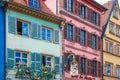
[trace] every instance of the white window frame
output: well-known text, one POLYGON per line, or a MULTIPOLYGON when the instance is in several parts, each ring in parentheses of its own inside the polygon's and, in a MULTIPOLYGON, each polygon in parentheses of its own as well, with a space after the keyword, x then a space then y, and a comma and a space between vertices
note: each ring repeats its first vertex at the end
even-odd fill
MULTIPOLYGON (((24 36, 29 37, 30 35, 29 36, 30 32, 30 23, 25 21, 21 20, 18 19, 16 22, 17 24, 17 21, 22 22, 22 26, 23 28, 23 23, 24 23, 28 24, 27 28, 28 26, 28 31, 27 36, 22 34, 21 35, 22 36, 24 36)), ((16 28, 17 35, 19 35, 21 34, 18 34, 17 27, 16 28)))
POLYGON ((114 24, 112 23, 110 23, 109 30, 110 32, 114 33, 114 24))
MULTIPOLYGON (((44 27, 41 28, 43 29, 44 28, 45 30, 45 40, 50 42, 53 40, 52 35, 52 31, 53 33, 52 29, 51 29, 44 27), (50 41, 48 39, 47 33, 48 34, 47 30, 50 30, 50 41)), ((43 33, 43 31, 41 29, 42 32, 40 33, 43 33)), ((43 37, 42 40, 44 40, 43 37)), ((43 36, 42 34, 41 36, 43 36)))
POLYGON ((52 56, 47 56, 45 57, 46 59, 46 66, 47 68, 51 68, 52 71, 52 56), (51 61, 48 61, 47 58, 51 58, 51 61), (48 66, 47 63, 51 63, 51 66, 48 66))
POLYGON ((20 60, 20 64, 22 64, 22 59, 27 59, 27 64, 26 64, 28 67, 28 53, 26 52, 19 51, 15 51, 15 56, 14 54, 15 58, 15 67, 16 65, 16 58, 19 58, 20 60), (22 54, 24 54, 22 53, 27 54, 27 58, 22 58, 22 54), (20 57, 18 57, 16 56, 16 52, 19 52, 20 53, 20 57))
POLYGON ((120 36, 120 27, 118 25, 116 28, 116 35, 119 36, 120 36))

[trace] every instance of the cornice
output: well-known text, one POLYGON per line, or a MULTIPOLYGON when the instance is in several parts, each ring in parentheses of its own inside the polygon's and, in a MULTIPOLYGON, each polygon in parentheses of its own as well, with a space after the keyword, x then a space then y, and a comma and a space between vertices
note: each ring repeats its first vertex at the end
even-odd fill
POLYGON ((14 2, 8 2, 6 6, 6 9, 8 9, 19 12, 25 14, 38 18, 46 20, 54 23, 61 24, 63 22, 65 22, 65 19, 62 18, 57 16, 46 13, 45 12, 32 9, 27 6, 22 5, 14 2))

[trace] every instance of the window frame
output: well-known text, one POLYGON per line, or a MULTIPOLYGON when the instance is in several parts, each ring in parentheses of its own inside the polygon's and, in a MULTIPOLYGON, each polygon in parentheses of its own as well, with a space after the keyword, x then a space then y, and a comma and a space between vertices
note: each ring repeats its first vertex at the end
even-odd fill
POLYGON ((74 39, 73 34, 73 25, 69 24, 67 24, 67 40, 72 41, 73 41, 73 37, 74 39), (70 29, 68 28, 71 27, 70 29))
POLYGON ((97 76, 97 61, 93 60, 93 75, 96 76, 97 76), (94 65, 94 63, 95 63, 95 64, 94 65))
POLYGON ((83 57, 82 56, 81 61, 81 72, 82 74, 86 74, 86 70, 88 70, 86 68, 87 64, 86 66, 86 61, 87 59, 83 57), (84 69, 82 71, 82 66, 84 69), (83 59, 84 62, 83 61, 82 63, 82 59, 83 59), (83 63, 84 63, 84 65, 83 67, 83 63))
POLYGON ((80 14, 81 12, 81 18, 86 19, 86 5, 85 7, 82 3, 80 7, 81 9, 80 14))
POLYGON ((110 22, 109 25, 109 32, 113 34, 114 34, 114 25, 116 25, 112 22, 110 22))
MULTIPOLYGON (((30 37, 30 28, 31 26, 30 26, 31 25, 29 21, 23 20, 18 18, 16 19, 16 33, 17 35, 21 35, 21 36, 30 37), (20 34, 18 33, 18 20, 19 22, 28 24, 28 26, 27 25, 28 29, 27 29, 28 31, 27 31, 28 32, 27 35, 20 34)), ((20 26, 23 27, 23 26, 20 26)), ((22 30, 21 33, 22 33, 22 30)), ((23 25, 23 24, 22 25, 23 25)))
POLYGON ((35 1, 37 0, 33 0, 33 1, 30 2, 29 0, 29 5, 31 5, 36 8, 39 8, 39 4, 40 4, 39 0, 36 1, 38 2, 35 1), (37 4, 36 6, 35 3, 37 3, 37 4))
POLYGON ((14 65, 17 66, 15 65, 19 63, 18 61, 18 63, 16 62, 16 58, 20 58, 20 63, 21 65, 22 63, 22 59, 27 59, 27 63, 26 66, 28 66, 29 61, 28 60, 29 54, 28 56, 29 52, 25 51, 15 50, 15 54, 14 57, 15 55, 14 60, 15 60, 14 63, 15 61, 14 65), (22 55, 21 54, 24 54, 22 53, 27 54, 27 58, 22 58, 22 55), (16 57, 16 52, 19 52, 19 54, 20 52, 20 57, 16 57))
POLYGON ((113 11, 113 17, 117 19, 118 19, 119 13, 119 9, 115 7, 113 11))
POLYGON ((97 36, 96 35, 92 35, 91 39, 92 37, 92 48, 95 49, 97 48, 97 36), (93 38, 94 38, 94 39, 93 40, 93 38))
POLYGON ((110 53, 113 54, 113 43, 109 43, 109 51, 110 53), (112 46, 112 47, 111 46, 112 46), (112 48, 112 49, 111 48, 112 48))
POLYGON ((46 26, 43 26, 41 27, 41 39, 44 40, 44 41, 53 42, 53 28, 50 28, 46 26), (48 33, 47 30, 50 30, 51 33, 50 33, 52 35, 50 36, 51 40, 50 41, 46 39, 49 37, 47 35, 49 35, 47 34, 48 33), (42 30, 43 28, 45 29, 45 40, 43 39, 43 31, 42 30), (46 33, 47 32, 47 33, 46 33))
POLYGON ((73 0, 67 0, 67 11, 73 13, 73 0), (71 5, 70 3, 71 1, 71 5))
POLYGON ((93 24, 97 25, 97 13, 93 11, 93 24))
POLYGON ((120 65, 116 65, 116 77, 119 78, 120 78, 120 65), (117 72, 117 70, 118 70, 118 71, 117 72))
POLYGON ((86 43, 86 31, 84 30, 80 30, 80 44, 85 45, 86 43), (82 32, 83 32, 83 33, 82 34, 82 32), (83 36, 84 36, 84 37, 83 38, 83 36), (82 43, 83 42, 85 43, 82 43))
MULTIPOLYGON (((53 60, 54 56, 52 55, 42 54, 42 60, 44 55, 45 59, 45 65, 44 66, 48 67, 46 65, 47 62, 46 63, 47 59, 46 57, 51 57, 51 61, 47 61, 49 62, 51 62, 51 71, 54 70, 53 63, 54 63, 53 60)), ((43 60, 41 64, 43 65, 43 64, 43 60)))
POLYGON ((119 38, 120 36, 120 26, 118 25, 116 25, 116 34, 119 38))

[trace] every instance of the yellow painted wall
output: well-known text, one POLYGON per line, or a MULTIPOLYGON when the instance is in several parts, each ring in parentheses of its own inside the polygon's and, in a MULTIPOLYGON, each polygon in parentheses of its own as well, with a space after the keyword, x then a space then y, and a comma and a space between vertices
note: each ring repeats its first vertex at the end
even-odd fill
MULTIPOLYGON (((119 25, 120 25, 120 12, 118 18, 119 19, 117 19, 113 17, 113 14, 111 15, 109 23, 108 23, 104 38, 103 39, 103 68, 104 68, 103 71, 104 73, 102 74, 105 74, 105 66, 104 66, 105 64, 105 62, 109 62, 113 64, 113 69, 112 67, 113 71, 113 76, 109 77, 111 76, 106 76, 102 77, 105 79, 103 80, 120 80, 120 79, 116 78, 115 72, 116 74, 116 68, 115 70, 116 66, 116 65, 120 65, 120 56, 116 56, 108 52, 106 52, 106 42, 107 40, 113 43, 113 45, 120 44, 120 37, 117 37, 116 34, 116 24, 119 25), (114 27, 114 34, 111 34, 109 31, 109 27, 110 21, 114 23, 115 24, 114 27)), ((118 8, 118 3, 116 3, 116 7, 118 8)))

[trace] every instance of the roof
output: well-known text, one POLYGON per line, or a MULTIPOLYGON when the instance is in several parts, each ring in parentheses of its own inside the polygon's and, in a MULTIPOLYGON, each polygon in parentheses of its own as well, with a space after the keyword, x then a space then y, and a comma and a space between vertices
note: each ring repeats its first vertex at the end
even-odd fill
POLYGON ((98 8, 98 9, 103 11, 103 12, 107 10, 108 9, 94 0, 85 0, 89 2, 89 3, 93 3, 91 4, 93 5, 98 8))
POLYGON ((102 37, 103 37, 107 28, 108 23, 112 14, 113 9, 114 11, 114 6, 117 0, 113 0, 109 1, 103 5, 107 8, 109 9, 102 15, 102 21, 101 21, 103 29, 102 37))
POLYGON ((44 2, 44 1, 41 0, 41 7, 42 11, 48 13, 52 15, 55 15, 47 6, 44 2))

